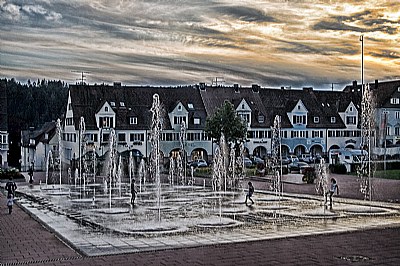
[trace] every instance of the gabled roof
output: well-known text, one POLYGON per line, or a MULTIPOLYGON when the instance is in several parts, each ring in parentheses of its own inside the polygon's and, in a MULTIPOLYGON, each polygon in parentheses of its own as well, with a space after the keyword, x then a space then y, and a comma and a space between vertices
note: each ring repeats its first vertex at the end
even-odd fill
POLYGON ((23 130, 21 133, 22 142, 21 146, 26 147, 30 145, 29 140, 34 138, 35 142, 35 146, 39 143, 49 143, 49 141, 53 138, 56 133, 56 122, 52 121, 54 122, 46 122, 40 129, 34 130, 23 130), (46 139, 46 135, 47 133, 47 137, 46 139))
MULTIPOLYGON (((157 93, 160 97, 160 101, 166 112, 171 111, 179 101, 189 110, 189 117, 193 117, 193 113, 197 113, 197 117, 201 118, 201 125, 188 124, 188 129, 204 128, 206 115, 203 103, 198 89, 192 86, 170 87, 132 86, 89 85, 70 85, 71 98, 75 125, 78 126, 77 122, 82 115, 85 119, 86 129, 97 129, 95 118, 95 114, 105 102, 114 102, 117 104, 111 109, 116 113, 117 119, 117 127, 121 129, 141 130, 149 129, 151 122, 151 115, 150 111, 153 101, 153 95, 157 93), (133 116, 137 117, 138 124, 133 125, 129 124, 129 118, 133 116), (194 108, 188 109, 188 103, 192 103, 194 108), (119 102, 124 102, 124 107, 120 106, 119 102)), ((171 125, 168 115, 164 114, 165 121, 164 126, 165 129, 171 129, 171 125)))
POLYGON ((236 109, 240 102, 244 99, 250 107, 252 111, 255 115, 252 115, 251 122, 251 127, 255 128, 260 127, 269 127, 271 121, 267 121, 268 117, 267 112, 261 98, 259 93, 254 92, 251 87, 241 87, 236 93, 234 87, 221 87, 223 86, 215 87, 210 86, 203 90, 199 90, 202 97, 207 114, 209 116, 213 115, 223 104, 226 99, 233 104, 236 109), (265 117, 265 121, 263 124, 259 124, 257 114, 262 113, 265 117))

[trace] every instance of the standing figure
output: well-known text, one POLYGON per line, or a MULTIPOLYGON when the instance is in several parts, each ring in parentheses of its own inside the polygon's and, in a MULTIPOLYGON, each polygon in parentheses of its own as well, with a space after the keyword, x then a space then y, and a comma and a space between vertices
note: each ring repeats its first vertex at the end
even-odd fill
POLYGON ((12 194, 13 196, 15 195, 15 191, 17 188, 17 187, 16 183, 12 181, 12 177, 9 177, 9 181, 6 183, 5 188, 7 191, 7 196, 8 196, 12 194))
POLYGON ((252 182, 248 182, 248 193, 246 194, 246 198, 245 203, 247 206, 247 201, 249 198, 253 205, 254 203, 254 202, 251 198, 254 192, 254 185, 253 187, 252 182))
POLYGON ((327 202, 327 197, 329 193, 330 203, 330 209, 332 209, 333 201, 333 196, 335 192, 339 195, 339 188, 337 183, 335 179, 333 178, 331 178, 331 182, 329 190, 326 194, 325 197, 325 202, 327 202))
POLYGON ((7 206, 9 210, 9 214, 13 213, 12 212, 13 202, 13 198, 14 200, 13 194, 9 194, 7 197, 7 206))
POLYGON ((34 168, 34 164, 32 163, 29 169, 28 173, 30 180, 29 178, 29 183, 32 184, 33 182, 33 176, 34 168))
POLYGON ((131 205, 134 206, 134 202, 135 202, 137 191, 135 189, 135 180, 132 180, 131 185, 131 205))

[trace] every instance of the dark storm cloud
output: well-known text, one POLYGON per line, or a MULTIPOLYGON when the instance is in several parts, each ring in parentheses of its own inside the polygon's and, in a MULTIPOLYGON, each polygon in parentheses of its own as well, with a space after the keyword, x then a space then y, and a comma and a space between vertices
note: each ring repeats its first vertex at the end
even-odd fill
POLYGON ((379 12, 373 12, 370 10, 365 10, 365 11, 356 13, 346 16, 332 16, 316 23, 313 27, 314 30, 329 30, 340 31, 365 32, 374 32, 378 31, 387 33, 388 34, 397 34, 399 30, 398 27, 399 21, 394 21, 383 18, 379 12), (359 26, 349 25, 350 23, 358 25, 359 26))
POLYGON ((328 46, 324 45, 322 46, 318 46, 314 44, 312 45, 301 43, 294 41, 286 41, 280 40, 280 42, 285 43, 285 45, 277 49, 284 52, 310 54, 331 55, 335 53, 337 53, 349 55, 353 55, 357 53, 358 53, 358 49, 356 47, 352 46, 346 46, 344 43, 340 45, 342 46, 332 46, 334 45, 328 46))
POLYGON ((218 6, 220 7, 215 7, 214 10, 222 15, 225 15, 230 16, 236 19, 248 22, 256 22, 260 23, 265 22, 276 22, 275 18, 266 14, 262 11, 254 8, 242 6, 218 6))
POLYGON ((396 53, 395 51, 389 50, 381 50, 383 51, 376 52, 372 52, 369 54, 375 57, 391 59, 400 59, 400 54, 396 53))

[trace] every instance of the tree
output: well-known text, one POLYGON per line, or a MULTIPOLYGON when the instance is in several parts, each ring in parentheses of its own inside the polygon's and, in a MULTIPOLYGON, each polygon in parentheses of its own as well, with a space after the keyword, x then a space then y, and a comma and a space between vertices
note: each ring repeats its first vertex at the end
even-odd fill
POLYGON ((221 134, 223 133, 227 142, 236 145, 244 141, 247 131, 247 127, 245 122, 237 115, 235 110, 233 104, 226 100, 222 106, 211 116, 207 118, 205 127, 205 131, 209 137, 213 138, 216 142, 220 142, 221 134))

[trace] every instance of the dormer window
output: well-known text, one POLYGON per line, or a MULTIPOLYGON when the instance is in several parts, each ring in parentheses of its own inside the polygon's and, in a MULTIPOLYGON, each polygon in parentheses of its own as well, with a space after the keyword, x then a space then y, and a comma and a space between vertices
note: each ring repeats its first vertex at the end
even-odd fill
POLYGON ((317 124, 321 121, 320 120, 318 116, 317 116, 315 117, 314 118, 314 123, 317 124))
POLYGON ((293 115, 293 124, 306 124, 307 122, 306 115, 293 115))
POLYGON ((184 122, 186 123, 186 117, 184 116, 174 116, 174 124, 177 125, 181 125, 183 121, 184 122))
POLYGON ((346 119, 346 124, 351 125, 356 125, 356 116, 347 116, 346 119))
POLYGON ((264 115, 259 115, 258 118, 258 122, 261 124, 265 122, 265 118, 264 115))
POLYGON ((336 123, 336 117, 331 117, 331 123, 336 123))
POLYGON ((110 105, 113 107, 115 107, 115 102, 110 102, 110 105))
POLYGON ((124 102, 120 102, 120 106, 123 107, 125 107, 125 103, 124 102))
POLYGON ((130 123, 131 125, 136 124, 137 124, 137 117, 130 117, 130 123))
POLYGON ((188 103, 188 108, 190 109, 194 109, 194 107, 192 103, 188 103))

